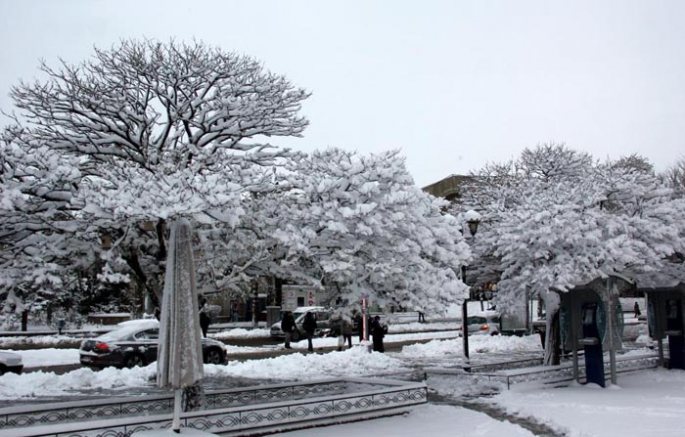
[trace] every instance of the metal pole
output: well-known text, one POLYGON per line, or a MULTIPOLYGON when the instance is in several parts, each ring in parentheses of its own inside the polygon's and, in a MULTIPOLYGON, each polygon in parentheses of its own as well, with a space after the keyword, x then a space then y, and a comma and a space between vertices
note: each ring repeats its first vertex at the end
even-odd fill
MULTIPOLYGON (((576 318, 575 312, 576 301, 575 296, 570 292, 567 296, 568 306, 568 316, 570 320, 571 331, 570 335, 573 349, 573 379, 577 382, 579 382, 579 372, 578 341, 578 320, 576 318)), ((564 346, 562 343, 562 349, 564 346)))
POLYGON ((610 336, 610 359, 611 379, 612 385, 617 385, 616 355, 614 319, 616 314, 614 302, 614 296, 618 294, 615 279, 610 277, 609 280, 610 287, 608 295, 609 295, 609 302, 607 314, 609 318, 610 336))
POLYGON ((367 336, 367 320, 366 299, 362 297, 362 344, 366 344, 367 336))
POLYGON ((530 290, 526 289, 526 330, 528 335, 533 335, 533 302, 530 290))
MULTIPOLYGON (((658 361, 660 367, 665 367, 664 347, 663 343, 664 327, 663 322, 659 308, 662 308, 663 302, 660 296, 656 292, 649 298, 652 299, 652 305, 654 316, 654 329, 651 334, 653 338, 657 338, 658 350, 658 361)), ((647 323, 649 328, 649 305, 646 306, 647 316, 647 323)))
POLYGON ((470 372, 470 361, 469 354, 468 331, 468 306, 469 299, 465 299, 462 305, 462 324, 463 356, 463 368, 466 372, 470 372))

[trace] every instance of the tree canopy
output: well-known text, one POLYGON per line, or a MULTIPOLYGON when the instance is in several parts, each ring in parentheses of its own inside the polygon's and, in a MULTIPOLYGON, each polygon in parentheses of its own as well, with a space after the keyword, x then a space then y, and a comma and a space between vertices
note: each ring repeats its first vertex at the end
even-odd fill
POLYGON ((195 225, 199 289, 240 291, 253 278, 267 276, 333 287, 352 302, 362 293, 381 301, 403 302, 408 307, 437 310, 461 297, 464 289, 456 273, 470 255, 453 217, 441 213, 442 202, 417 189, 397 151, 370 156, 334 149, 306 154, 276 147, 268 138, 301 135, 309 122, 298 113, 309 92, 292 85, 286 78, 269 72, 250 57, 195 43, 125 40, 109 49, 96 49, 92 59, 76 65, 63 63, 57 68, 39 65, 44 77, 32 83, 21 82, 10 91, 16 110, 0 141, 0 288, 23 290, 26 297, 47 290, 54 292, 87 284, 128 284, 141 295, 160 295, 166 258, 167 224, 172 219, 187 218, 195 225))
POLYGON ((548 144, 525 150, 519 159, 508 164, 490 165, 474 176, 474 184, 466 202, 481 209, 485 222, 477 242, 479 253, 495 256, 501 276, 499 286, 503 300, 510 293, 515 295, 529 291, 545 293, 549 288, 564 291, 599 277, 628 271, 657 269, 666 257, 683 249, 684 226, 681 219, 685 205, 660 179, 643 160, 634 156, 616 161, 598 162, 585 153, 575 151, 561 144, 548 144))

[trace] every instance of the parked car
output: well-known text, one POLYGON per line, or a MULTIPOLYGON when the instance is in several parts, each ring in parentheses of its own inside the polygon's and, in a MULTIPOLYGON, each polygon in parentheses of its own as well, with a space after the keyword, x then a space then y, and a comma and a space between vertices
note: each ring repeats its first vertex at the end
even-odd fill
POLYGON ((7 372, 21 374, 23 368, 23 364, 21 355, 13 352, 5 351, 0 351, 0 376, 7 372))
MULTIPOLYGON (((80 349, 80 363, 91 368, 102 368, 110 366, 121 368, 129 368, 147 365, 157 360, 159 329, 159 322, 154 319, 120 322, 119 328, 95 338, 82 341, 80 349)), ((203 362, 211 364, 227 364, 227 355, 226 346, 222 343, 213 339, 203 338, 202 343, 203 362)))
MULTIPOLYGON (((310 307, 299 307, 292 312, 295 320, 296 329, 292 333, 291 341, 296 342, 306 337, 303 327, 303 324, 306 313, 310 312, 314 312, 317 322, 317 329, 314 336, 322 336, 330 331, 329 320, 332 310, 328 308, 320 306, 314 306, 310 307)), ((270 334, 272 338, 284 338, 285 334, 281 328, 281 323, 280 321, 273 324, 270 329, 270 334)))
POLYGON ((469 316, 467 320, 468 332, 469 335, 500 335, 500 313, 496 311, 485 311, 469 316))

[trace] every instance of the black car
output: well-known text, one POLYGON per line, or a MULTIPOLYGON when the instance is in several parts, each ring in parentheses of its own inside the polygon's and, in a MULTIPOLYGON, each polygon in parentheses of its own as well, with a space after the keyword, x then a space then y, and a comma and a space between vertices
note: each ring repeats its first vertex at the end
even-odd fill
MULTIPOLYGON (((157 360, 159 329, 159 323, 155 320, 145 320, 134 323, 126 322, 116 329, 94 339, 89 339, 82 341, 80 349, 80 364, 98 369, 110 366, 121 368, 131 368, 137 366, 145 366, 157 360)), ((212 339, 202 338, 202 344, 203 362, 210 364, 226 364, 228 360, 225 344, 212 339)))
POLYGON ((21 374, 23 369, 22 356, 14 352, 4 351, 0 351, 0 376, 7 372, 11 372, 21 374))

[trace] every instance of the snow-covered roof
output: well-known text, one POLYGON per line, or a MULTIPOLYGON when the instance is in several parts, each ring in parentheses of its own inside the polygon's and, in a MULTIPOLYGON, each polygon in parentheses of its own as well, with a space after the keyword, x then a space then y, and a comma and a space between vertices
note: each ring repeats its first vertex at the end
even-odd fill
POLYGON ((121 328, 133 328, 137 329, 143 327, 150 327, 150 328, 159 326, 159 321, 154 318, 149 319, 142 319, 130 320, 118 323, 117 326, 121 328))
POLYGON ((294 310, 293 309, 293 313, 305 313, 311 311, 323 311, 327 309, 326 307, 320 306, 309 306, 307 307, 299 307, 294 310))
POLYGON ((638 289, 674 288, 680 285, 685 285, 685 264, 681 263, 668 262, 664 262, 660 267, 659 271, 647 272, 629 272, 625 274, 635 281, 638 289))

